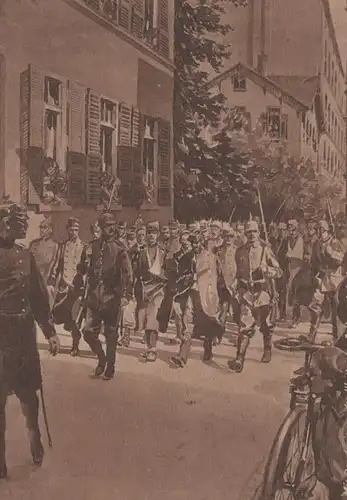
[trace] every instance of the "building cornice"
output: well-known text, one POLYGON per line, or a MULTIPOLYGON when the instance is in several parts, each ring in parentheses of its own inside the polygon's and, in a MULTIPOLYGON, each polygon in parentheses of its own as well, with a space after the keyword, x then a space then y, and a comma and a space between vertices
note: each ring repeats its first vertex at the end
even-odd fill
POLYGON ((307 106, 296 99, 273 82, 267 78, 241 63, 238 63, 233 67, 212 79, 206 86, 210 89, 214 87, 237 72, 241 69, 244 75, 250 79, 256 84, 262 88, 264 92, 268 92, 298 111, 303 112, 309 109, 307 106))
POLYGON ((174 67, 173 63, 159 54, 144 43, 137 39, 127 32, 90 8, 81 0, 62 0, 76 10, 80 12, 107 30, 113 33, 123 40, 131 45, 150 58, 155 60, 172 72, 174 71, 174 67))

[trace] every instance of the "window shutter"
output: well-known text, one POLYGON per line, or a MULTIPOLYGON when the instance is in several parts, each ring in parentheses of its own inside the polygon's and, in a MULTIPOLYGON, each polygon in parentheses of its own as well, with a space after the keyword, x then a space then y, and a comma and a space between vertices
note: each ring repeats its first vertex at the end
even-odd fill
POLYGON ((100 95, 92 89, 88 89, 87 96, 87 148, 86 171, 86 202, 89 204, 96 205, 100 204, 101 198, 101 180, 102 160, 100 152, 100 122, 101 106, 100 95))
POLYGON ((142 204, 144 200, 144 187, 143 180, 142 157, 142 151, 140 147, 134 147, 132 151, 132 170, 133 174, 132 185, 132 205, 139 208, 142 204))
POLYGON ((158 120, 158 205, 165 206, 171 206, 171 127, 169 122, 162 120, 158 120))
POLYGON ((119 146, 131 146, 131 137, 132 115, 132 107, 124 103, 120 103, 119 108, 119 146))
POLYGON ((102 159, 100 153, 88 153, 86 162, 87 164, 86 172, 87 170, 86 189, 86 198, 87 204, 95 205, 99 205, 101 202, 101 183, 102 163, 102 159))
POLYGON ((131 30, 137 37, 142 38, 144 31, 144 0, 133 0, 132 16, 131 23, 131 30))
POLYGON ((119 15, 119 25, 127 31, 130 31, 131 11, 131 4, 130 0, 120 0, 119 15))
POLYGON ((78 153, 85 153, 85 111, 86 89, 78 83, 70 80, 68 83, 68 104, 69 114, 68 118, 69 122, 68 133, 69 131, 68 143, 70 151, 78 153))
POLYGON ((121 201, 123 206, 131 206, 132 204, 133 175, 133 148, 129 146, 122 146, 122 145, 118 147, 118 175, 121 183, 120 190, 121 201))
POLYGON ((70 205, 82 205, 85 203, 86 183, 86 158, 85 154, 71 151, 68 151, 66 165, 67 163, 68 187, 68 201, 70 205))
POLYGON ((36 67, 29 65, 28 70, 24 71, 20 76, 20 134, 21 162, 20 179, 21 199, 23 203, 27 203, 35 205, 40 204, 41 200, 43 172, 42 173, 43 161, 44 131, 44 74, 36 67))
POLYGON ((137 108, 133 108, 132 113, 132 146, 136 148, 140 146, 140 114, 138 109, 137 108))
POLYGON ((26 204, 28 201, 28 174, 26 162, 29 145, 29 112, 30 90, 29 69, 20 75, 20 145, 21 155, 20 178, 20 191, 21 203, 26 204))
POLYGON ((169 48, 169 25, 168 4, 168 0, 158 0, 159 5, 158 14, 158 27, 159 31, 158 42, 158 49, 160 54, 168 58, 170 53, 169 48))
POLYGON ((100 95, 94 91, 88 88, 87 97, 87 151, 89 155, 91 153, 96 154, 96 153, 100 154, 100 114, 101 112, 100 95))
POLYGON ((42 184, 43 176, 43 148, 34 146, 28 148, 26 164, 29 179, 28 186, 28 200, 27 200, 30 205, 39 205, 41 202, 42 191, 43 183, 42 184))

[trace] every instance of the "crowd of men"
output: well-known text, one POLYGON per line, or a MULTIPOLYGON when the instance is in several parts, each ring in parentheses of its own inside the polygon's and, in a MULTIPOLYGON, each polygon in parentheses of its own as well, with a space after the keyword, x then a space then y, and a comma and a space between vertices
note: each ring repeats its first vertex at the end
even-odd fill
POLYGON ((344 235, 339 239, 334 236, 327 221, 309 222, 304 227, 296 220, 270 225, 268 236, 257 218, 241 223, 230 224, 216 220, 202 220, 186 225, 173 221, 162 227, 155 221, 145 223, 140 218, 129 228, 125 222, 116 222, 111 213, 104 213, 91 228, 91 241, 83 244, 79 237, 79 220, 74 218, 68 220, 66 241, 59 245, 52 240, 52 227, 49 220, 42 221, 40 238, 29 245, 48 288, 54 321, 72 333, 71 356, 78 356, 81 333, 98 359, 95 375, 109 381, 114 375, 117 344, 128 348, 134 332, 140 333, 146 348, 142 356, 146 362, 156 362, 158 335, 167 331, 170 320, 175 321, 176 337, 170 341, 179 345, 177 355, 171 358, 172 364, 183 368, 188 360, 193 338, 201 338, 203 342, 203 361, 210 361, 213 356, 213 347, 221 341, 229 316, 238 326, 237 355, 228 364, 230 369, 238 373, 243 370, 245 357, 250 340, 258 328, 262 335, 264 351, 261 361, 268 364, 271 360, 273 330, 278 322, 287 320, 287 307, 292 309, 291 328, 297 328, 301 320, 303 307, 307 307, 310 314, 310 331, 307 340, 313 343, 324 314, 331 317, 333 336, 337 336, 338 291, 344 276, 345 244, 344 235), (99 339, 100 332, 106 337, 106 354, 99 339), (76 316, 83 317, 83 321, 76 321, 76 316))
POLYGON ((269 235, 259 220, 250 218, 245 224, 200 220, 185 226, 173 221, 162 228, 156 220, 146 223, 139 218, 129 229, 125 222, 116 222, 112 213, 103 213, 91 228, 90 242, 82 242, 79 236, 80 222, 75 218, 68 219, 66 239, 58 244, 52 237, 52 224, 48 218, 40 224, 40 237, 32 242, 28 249, 16 242, 25 237, 29 225, 26 210, 14 204, 0 206, 0 408, 0 478, 7 475, 5 456, 5 408, 8 394, 17 394, 27 423, 33 462, 41 466, 44 453, 39 429, 37 389, 42 388, 40 364, 35 335, 35 322, 39 325, 48 341, 53 356, 59 351, 59 340, 55 325, 62 324, 72 337, 71 356, 77 356, 82 335, 98 359, 94 374, 108 381, 114 377, 117 345, 128 347, 134 332, 140 332, 146 347, 142 356, 145 362, 156 362, 158 335, 167 332, 170 319, 176 324, 176 336, 170 340, 178 346, 177 354, 170 359, 174 366, 184 368, 189 358, 193 338, 203 339, 203 361, 210 361, 213 356, 213 349, 222 339, 229 316, 238 327, 237 356, 228 362, 229 369, 237 373, 242 372, 248 346, 257 329, 262 333, 264 347, 261 362, 270 363, 272 354, 272 335, 277 322, 287 320, 287 306, 292 308, 291 328, 296 328, 301 320, 303 307, 307 307, 310 314, 310 330, 305 342, 314 342, 322 317, 331 315, 332 335, 339 336, 338 323, 347 325, 347 233, 341 232, 337 238, 328 221, 308 222, 303 229, 296 220, 269 226, 269 235), (100 341, 100 333, 105 337, 106 350, 100 341))

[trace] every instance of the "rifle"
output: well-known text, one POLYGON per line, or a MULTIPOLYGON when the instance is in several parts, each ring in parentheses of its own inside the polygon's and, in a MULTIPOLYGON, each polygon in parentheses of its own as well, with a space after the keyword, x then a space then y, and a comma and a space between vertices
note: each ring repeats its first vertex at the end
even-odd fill
POLYGON ((328 210, 330 221, 332 228, 334 237, 336 240, 336 229, 333 217, 332 212, 330 201, 331 200, 327 199, 328 210))
MULTIPOLYGON (((269 282, 270 286, 270 290, 272 302, 272 306, 270 316, 270 320, 271 324, 275 325, 277 321, 277 315, 278 301, 276 285, 274 278, 270 278, 269 282)), ((264 234, 265 242, 268 247, 269 242, 266 224, 263 209, 262 202, 260 192, 258 187, 257 192, 258 200, 261 216, 264 234)), ((262 258, 263 260, 263 255, 262 258)))

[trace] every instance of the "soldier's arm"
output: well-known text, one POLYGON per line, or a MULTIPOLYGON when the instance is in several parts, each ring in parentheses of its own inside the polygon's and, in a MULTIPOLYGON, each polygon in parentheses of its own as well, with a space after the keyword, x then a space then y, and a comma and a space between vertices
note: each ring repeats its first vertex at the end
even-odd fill
POLYGON ((58 278, 62 270, 63 264, 64 254, 63 256, 64 250, 64 244, 60 244, 55 258, 47 281, 49 285, 53 286, 57 286, 58 278))
POLYGON ((119 253, 119 260, 121 273, 122 293, 122 297, 123 297, 129 300, 133 297, 133 272, 131 262, 128 253, 125 249, 121 249, 119 253))
POLYGON ((40 327, 44 335, 47 340, 56 335, 56 333, 51 312, 48 292, 45 284, 32 253, 30 253, 30 303, 34 318, 40 327))
POLYGON ((85 244, 82 252, 79 264, 77 266, 77 271, 80 275, 84 276, 88 272, 91 255, 90 256, 92 250, 91 245, 92 244, 85 244))
POLYGON ((267 246, 265 250, 266 253, 266 257, 267 271, 270 277, 273 278, 281 278, 283 273, 277 260, 271 249, 267 246))

